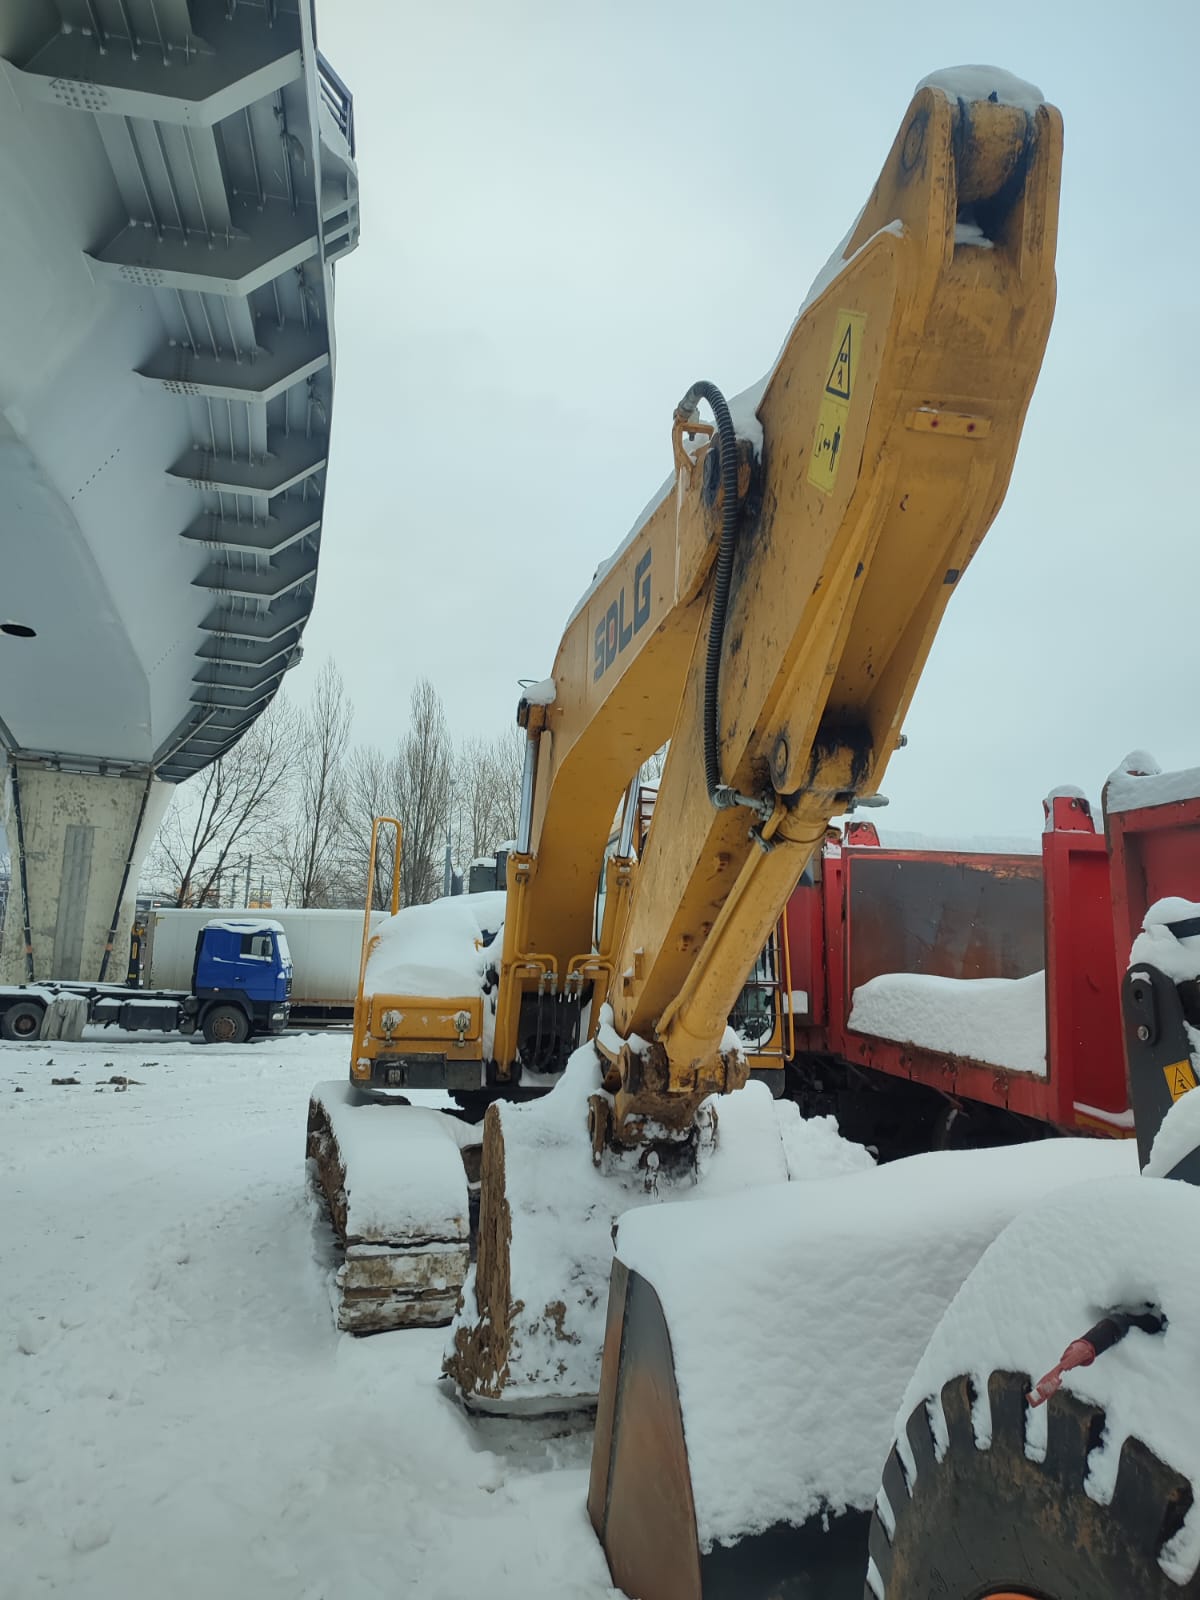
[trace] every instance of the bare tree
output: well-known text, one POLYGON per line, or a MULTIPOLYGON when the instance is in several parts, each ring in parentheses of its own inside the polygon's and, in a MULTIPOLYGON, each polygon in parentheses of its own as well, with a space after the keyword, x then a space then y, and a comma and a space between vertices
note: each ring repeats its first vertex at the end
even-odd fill
POLYGON ((455 805, 455 837, 461 854, 470 859, 490 853, 517 833, 521 782, 526 736, 522 730, 514 726, 510 731, 489 741, 479 738, 466 741, 460 749, 455 765, 454 801, 455 805))
POLYGON ((518 835, 522 781, 528 739, 525 731, 515 725, 492 741, 492 783, 493 801, 492 838, 485 848, 492 849, 502 843, 514 840, 518 835))
POLYGON ((410 706, 410 725, 397 750, 394 772, 398 815, 405 827, 401 877, 403 904, 408 905, 426 903, 441 893, 443 856, 450 814, 453 756, 443 705, 431 683, 422 677, 413 688, 410 706))
POLYGON ((487 847, 487 841, 491 833, 493 808, 489 769, 489 747, 480 737, 468 740, 460 747, 455 761, 453 794, 455 818, 455 833, 464 854, 468 849, 472 858, 480 855, 487 847))
MULTIPOLYGON (((374 818, 387 815, 397 816, 400 800, 398 793, 397 760, 374 746, 355 747, 348 757, 340 797, 341 868, 344 898, 361 905, 367 879, 371 831, 374 818)), ((392 878, 393 846, 391 838, 385 836, 381 841, 371 889, 373 909, 387 909, 390 905, 392 878)))
MULTIPOLYGON (((452 748, 441 701, 429 680, 420 679, 411 696, 409 726, 391 756, 374 746, 357 747, 347 760, 340 802, 342 843, 341 858, 343 881, 352 888, 349 895, 360 903, 366 881, 372 820, 384 814, 400 820, 403 832, 401 863, 401 903, 407 905, 426 903, 442 892, 444 854, 450 821, 454 771, 452 748)), ((370 893, 376 909, 390 905, 392 863, 391 840, 384 840, 370 893)))
POLYGON ((257 847, 268 851, 280 817, 287 783, 297 756, 296 718, 284 696, 277 696, 234 747, 176 793, 150 853, 150 871, 163 887, 163 896, 179 906, 217 904, 222 877, 257 847))
POLYGON ((278 874, 287 903, 303 907, 329 905, 339 898, 342 885, 341 834, 346 755, 354 710, 336 665, 328 660, 321 670, 310 705, 300 716, 298 728, 299 759, 294 770, 291 817, 277 848, 278 874))

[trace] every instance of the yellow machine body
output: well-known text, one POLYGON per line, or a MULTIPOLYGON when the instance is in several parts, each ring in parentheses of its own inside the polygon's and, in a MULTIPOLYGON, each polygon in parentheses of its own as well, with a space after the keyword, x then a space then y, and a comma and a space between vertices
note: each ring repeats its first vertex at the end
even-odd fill
MULTIPOLYGON (((701 1093, 731 1084, 717 1047, 726 1007, 834 813, 877 789, 946 605, 1003 499, 1051 323, 1062 130, 1057 110, 960 100, 929 87, 918 92, 845 252, 846 265, 797 321, 757 407, 765 441, 760 513, 741 533, 721 676, 722 771, 728 783, 754 794, 769 783, 776 802, 760 846, 747 836, 745 813, 713 811, 698 767, 703 661, 697 647, 686 670, 651 838, 616 952, 615 1029, 656 1040, 649 1072, 625 1048, 610 1065, 617 1135, 643 1117, 687 1119, 701 1093)), ((771 1537, 705 1553, 699 1545, 670 1333, 651 1285, 618 1262, 613 1275, 588 1510, 619 1586, 645 1600, 701 1600, 710 1594, 781 1594, 807 1565, 812 1528, 774 1529, 771 1537)), ((677 522, 680 572, 705 511, 694 490, 700 463, 659 517, 677 522)))

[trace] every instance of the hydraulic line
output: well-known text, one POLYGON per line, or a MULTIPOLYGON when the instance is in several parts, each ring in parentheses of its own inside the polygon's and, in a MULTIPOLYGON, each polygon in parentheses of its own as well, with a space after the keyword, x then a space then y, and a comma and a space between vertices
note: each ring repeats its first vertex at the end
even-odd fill
POLYGON ((1167 1325, 1165 1316, 1153 1306, 1139 1312, 1113 1311, 1101 1319, 1080 1338, 1068 1345, 1059 1362, 1028 1392, 1027 1399, 1032 1408, 1042 1405, 1061 1388, 1064 1375, 1071 1370, 1091 1365, 1099 1355, 1111 1348, 1135 1328, 1147 1334, 1161 1333, 1167 1325))
POLYGON ((718 810, 746 805, 765 820, 772 812, 773 802, 740 794, 722 781, 720 773, 719 727, 719 676, 728 607, 739 511, 737 438, 727 402, 718 387, 705 379, 694 383, 676 407, 676 416, 683 421, 696 421, 700 399, 707 402, 713 413, 717 430, 723 504, 723 518, 716 567, 706 655, 703 712, 703 757, 708 798, 718 810))
POLYGON ((743 795, 722 781, 718 719, 718 698, 726 615, 730 609, 730 582, 733 577, 733 548, 738 536, 738 440, 728 406, 717 385, 702 378, 691 386, 675 408, 675 416, 683 422, 694 422, 699 415, 699 402, 707 399, 716 423, 723 496, 722 537, 717 552, 717 571, 712 588, 712 615, 709 619, 709 645, 704 662, 704 783, 718 811, 730 810, 731 806, 745 805, 766 822, 775 806, 772 799, 743 795))
POLYGON ((700 399, 706 400, 712 410, 717 427, 723 503, 723 518, 716 568, 706 656, 703 715, 703 756, 707 791, 714 805, 722 805, 716 796, 725 786, 721 783, 719 753, 718 703, 720 663, 727 615, 738 514, 736 436, 728 406, 720 390, 711 382, 700 380, 692 385, 676 409, 686 418, 696 419, 700 399))

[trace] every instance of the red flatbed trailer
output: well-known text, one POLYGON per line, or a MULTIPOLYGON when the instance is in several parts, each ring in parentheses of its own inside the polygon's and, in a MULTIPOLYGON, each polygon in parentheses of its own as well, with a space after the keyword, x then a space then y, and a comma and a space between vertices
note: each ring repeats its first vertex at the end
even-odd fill
POLYGON ((1194 774, 1118 775, 1106 790, 1106 832, 1097 831, 1086 799, 1063 791, 1047 799, 1040 855, 945 849, 895 849, 881 844, 873 823, 850 822, 840 843, 830 843, 790 900, 780 932, 785 1051, 791 1069, 789 1091, 815 1109, 835 1110, 845 1130, 896 1154, 951 1140, 950 1127, 962 1116, 979 1143, 1054 1131, 1126 1136, 1132 1133, 1119 997, 1131 945, 1148 907, 1168 894, 1200 902, 1200 771, 1194 774), (857 991, 873 979, 897 972, 949 979, 1024 978, 1045 973, 1045 1075, 943 1049, 926 1039, 887 1038, 850 1026, 857 991))

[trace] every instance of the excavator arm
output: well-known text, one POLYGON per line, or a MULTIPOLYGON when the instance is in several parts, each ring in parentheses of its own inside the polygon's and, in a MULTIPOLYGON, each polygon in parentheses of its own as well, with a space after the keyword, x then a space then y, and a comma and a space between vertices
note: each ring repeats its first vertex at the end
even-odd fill
POLYGON ((576 609, 558 651, 552 681, 520 706, 530 742, 522 836, 509 860, 509 904, 501 966, 495 1057, 503 1074, 519 1056, 528 1016, 590 983, 611 1006, 620 1048, 601 1042, 611 1103, 596 1098, 605 1138, 636 1144, 647 1127, 685 1129, 705 1095, 738 1086, 743 1068, 720 1044, 737 993, 831 817, 876 794, 946 605, 1001 504, 1052 320, 1061 120, 1055 109, 970 100, 928 86, 917 93, 830 282, 805 305, 766 381, 731 407, 706 383, 685 395, 674 421, 675 473, 576 609), (671 745, 645 853, 629 883, 610 952, 591 950, 591 906, 614 811, 632 774, 668 738, 671 745), (700 398, 714 403, 718 428, 699 422, 700 398))

